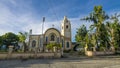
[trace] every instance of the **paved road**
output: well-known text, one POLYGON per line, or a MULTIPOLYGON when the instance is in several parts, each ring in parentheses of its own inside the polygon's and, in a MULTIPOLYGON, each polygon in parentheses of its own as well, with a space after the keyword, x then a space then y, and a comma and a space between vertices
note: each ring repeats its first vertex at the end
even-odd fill
POLYGON ((108 57, 110 58, 100 57, 99 58, 97 57, 93 58, 68 58, 54 59, 37 59, 23 60, 0 60, 0 68, 120 68, 120 58, 117 57, 116 59, 116 57, 112 58, 108 57))

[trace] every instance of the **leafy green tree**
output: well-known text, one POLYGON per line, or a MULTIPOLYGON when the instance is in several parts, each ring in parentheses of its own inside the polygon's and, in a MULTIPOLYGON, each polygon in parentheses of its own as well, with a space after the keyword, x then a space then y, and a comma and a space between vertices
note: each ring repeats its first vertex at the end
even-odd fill
POLYGON ((108 31, 105 25, 103 24, 101 24, 99 35, 98 34, 99 38, 100 45, 103 49, 103 47, 107 50, 110 48, 109 39, 108 31))
POLYGON ((19 38, 19 42, 22 42, 23 44, 23 51, 26 52, 27 50, 27 46, 26 42, 25 42, 28 36, 28 33, 26 32, 19 32, 18 36, 19 38))
POLYGON ((79 28, 78 28, 75 36, 75 40, 81 44, 83 46, 85 46, 85 38, 87 34, 88 31, 87 30, 85 25, 83 25, 79 28))
POLYGON ((18 44, 19 39, 17 35, 11 32, 7 32, 9 33, 4 33, 6 34, 2 35, 3 43, 5 46, 6 44, 8 49, 8 45, 9 46, 12 45, 17 46, 18 44))

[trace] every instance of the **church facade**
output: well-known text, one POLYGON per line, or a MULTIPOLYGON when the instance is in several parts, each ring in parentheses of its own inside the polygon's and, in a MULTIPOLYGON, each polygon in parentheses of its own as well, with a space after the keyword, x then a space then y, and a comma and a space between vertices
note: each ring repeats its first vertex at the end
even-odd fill
POLYGON ((44 34, 38 35, 36 35, 32 34, 32 30, 30 30, 29 41, 29 49, 30 51, 34 49, 35 48, 39 49, 40 50, 46 49, 46 45, 50 43, 57 43, 62 45, 62 49, 64 50, 68 50, 72 48, 71 35, 71 24, 69 20, 68 20, 66 16, 65 16, 61 24, 61 31, 57 30, 59 29, 54 28, 50 28, 45 31, 44 34))

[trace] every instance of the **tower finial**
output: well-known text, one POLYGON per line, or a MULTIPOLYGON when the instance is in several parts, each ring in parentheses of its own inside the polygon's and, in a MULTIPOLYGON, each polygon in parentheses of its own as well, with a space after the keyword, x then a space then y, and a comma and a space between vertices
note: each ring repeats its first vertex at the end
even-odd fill
POLYGON ((67 16, 64 16, 64 20, 68 19, 67 18, 67 16))
POLYGON ((68 22, 67 16, 64 16, 64 20, 63 21, 64 23, 68 22))

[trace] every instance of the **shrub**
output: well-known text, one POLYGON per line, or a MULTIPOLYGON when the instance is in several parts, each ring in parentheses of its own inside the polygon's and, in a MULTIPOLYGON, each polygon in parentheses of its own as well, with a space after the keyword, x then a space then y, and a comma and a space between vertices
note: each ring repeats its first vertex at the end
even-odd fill
POLYGON ((85 55, 85 51, 83 50, 82 50, 78 52, 78 55, 85 55))
POLYGON ((48 50, 53 50, 53 47, 57 47, 57 49, 60 49, 62 47, 61 44, 53 43, 49 43, 51 44, 47 44, 46 48, 48 48, 48 50))

